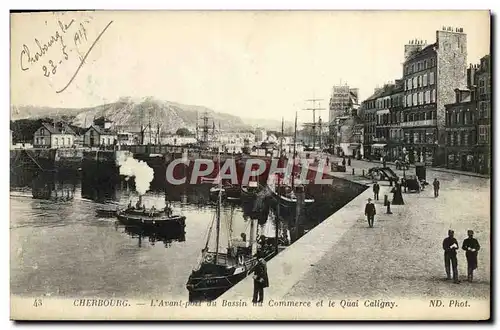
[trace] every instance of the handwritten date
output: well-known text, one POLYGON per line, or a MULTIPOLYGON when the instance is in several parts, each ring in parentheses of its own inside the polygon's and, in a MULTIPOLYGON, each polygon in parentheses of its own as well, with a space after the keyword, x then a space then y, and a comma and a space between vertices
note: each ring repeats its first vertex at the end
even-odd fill
MULTIPOLYGON (((74 18, 68 23, 64 23, 60 20, 58 20, 59 29, 49 38, 48 42, 44 43, 40 42, 38 38, 35 38, 35 43, 38 48, 33 54, 29 48, 25 43, 20 55, 21 57, 21 69, 25 71, 29 70, 32 66, 36 64, 48 55, 49 50, 56 45, 59 44, 62 57, 59 61, 51 59, 47 61, 47 64, 42 65, 41 69, 45 77, 49 77, 56 74, 57 72, 58 65, 69 59, 69 52, 72 52, 68 48, 65 42, 65 38, 68 34, 71 35, 69 31, 75 22, 74 18)), ((87 30, 84 26, 90 22, 89 20, 85 20, 80 22, 77 29, 73 34, 72 40, 76 49, 85 41, 87 41, 87 30)))

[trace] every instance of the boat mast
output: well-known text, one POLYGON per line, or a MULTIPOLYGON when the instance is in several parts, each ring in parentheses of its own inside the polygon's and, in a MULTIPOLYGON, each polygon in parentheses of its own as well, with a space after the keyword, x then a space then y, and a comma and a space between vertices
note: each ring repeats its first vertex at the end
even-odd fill
MULTIPOLYGON (((219 243, 220 237, 220 212, 221 204, 222 184, 222 180, 219 180, 219 187, 217 204, 216 209, 216 247, 214 263, 217 264, 218 258, 219 243)), ((220 151, 218 154, 218 167, 219 173, 218 173, 220 176, 220 151)))
MULTIPOLYGON (((277 208, 275 219, 275 254, 278 254, 278 245, 279 227, 278 229, 280 214, 280 203, 278 199, 277 208)), ((284 132, 284 118, 282 117, 281 137, 280 142, 280 149, 279 158, 281 161, 282 157, 283 144, 284 132)), ((278 185, 277 190, 279 196, 280 193, 280 178, 278 175, 278 185)))
POLYGON ((294 177, 295 163, 296 147, 297 129, 297 110, 296 112, 295 121, 294 133, 294 137, 293 156, 292 168, 291 179, 291 186, 293 192, 294 186, 294 177))

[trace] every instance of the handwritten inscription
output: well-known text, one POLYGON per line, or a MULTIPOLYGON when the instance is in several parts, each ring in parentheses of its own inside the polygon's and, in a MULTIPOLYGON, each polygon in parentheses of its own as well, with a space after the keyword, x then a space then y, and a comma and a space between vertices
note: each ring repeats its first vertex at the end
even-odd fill
MULTIPOLYGON (((64 91, 72 82, 85 62, 86 59, 91 51, 95 45, 99 40, 104 33, 109 27, 113 22, 114 21, 110 21, 97 37, 92 44, 89 49, 83 57, 84 58, 80 58, 80 63, 78 67, 73 75, 67 84, 61 89, 57 91, 56 92, 56 93, 60 93, 64 91)), ((75 42, 76 44, 76 40, 80 40, 79 38, 77 39, 75 35, 75 42)))
POLYGON ((42 75, 48 79, 56 75, 62 66, 73 57, 78 56, 77 63, 79 63, 74 73, 67 83, 63 88, 56 90, 56 93, 61 93, 68 87, 75 78, 92 49, 113 21, 109 22, 97 37, 91 41, 88 31, 92 19, 86 18, 79 21, 75 19, 64 21, 60 18, 57 22, 57 28, 49 37, 44 40, 40 38, 34 38, 35 47, 30 48, 27 44, 23 44, 20 54, 20 67, 22 71, 35 70, 40 69, 42 75), (81 51, 91 44, 86 51, 81 51), (71 55, 74 53, 78 55, 71 55))

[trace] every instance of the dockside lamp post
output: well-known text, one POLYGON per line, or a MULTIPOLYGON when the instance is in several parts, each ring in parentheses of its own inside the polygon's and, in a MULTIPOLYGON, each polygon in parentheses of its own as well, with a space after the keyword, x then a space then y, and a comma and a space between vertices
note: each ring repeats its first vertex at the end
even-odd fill
POLYGON ((403 147, 402 152, 403 156, 402 158, 403 174, 403 178, 405 178, 406 163, 407 151, 405 147, 403 147))

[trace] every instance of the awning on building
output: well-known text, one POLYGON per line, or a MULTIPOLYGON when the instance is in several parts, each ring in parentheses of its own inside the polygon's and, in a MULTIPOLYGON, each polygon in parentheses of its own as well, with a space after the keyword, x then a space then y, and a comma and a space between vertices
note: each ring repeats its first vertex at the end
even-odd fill
POLYGON ((387 145, 385 144, 372 144, 372 147, 375 148, 383 148, 387 145))
POLYGON ((379 110, 375 113, 378 115, 389 114, 390 112, 390 110, 388 109, 381 109, 383 110, 379 110))
POLYGON ((362 145, 359 143, 349 143, 351 144, 347 147, 354 149, 358 148, 362 145))

